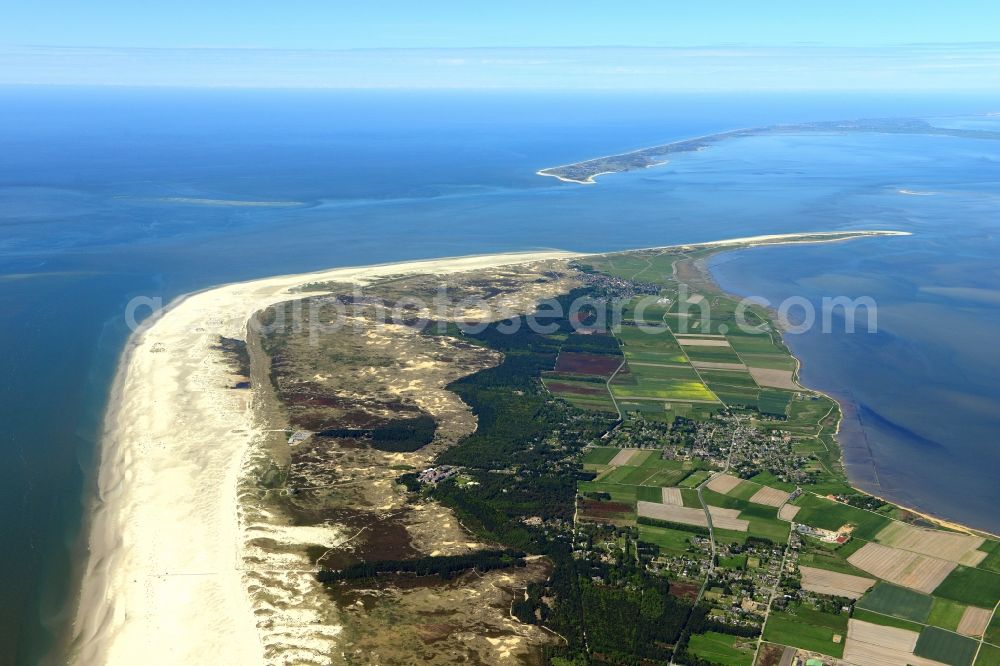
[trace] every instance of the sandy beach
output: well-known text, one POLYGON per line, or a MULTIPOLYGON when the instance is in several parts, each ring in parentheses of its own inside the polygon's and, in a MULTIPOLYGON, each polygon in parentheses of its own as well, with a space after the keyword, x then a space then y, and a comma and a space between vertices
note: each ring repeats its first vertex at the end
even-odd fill
MULTIPOLYGON (((245 340, 248 318, 264 307, 296 297, 290 289, 316 281, 359 281, 402 272, 445 273, 577 256, 566 252, 536 252, 467 257, 339 269, 315 273, 276 277, 223 286, 183 297, 144 324, 131 337, 122 356, 106 416, 97 492, 91 516, 88 559, 74 629, 72 660, 78 664, 272 664, 261 631, 282 632, 282 641, 300 651, 303 660, 335 645, 337 626, 321 626, 292 588, 286 610, 290 627, 259 627, 253 611, 254 574, 243 565, 248 540, 265 529, 250 523, 240 508, 238 490, 242 472, 264 426, 255 419, 252 392, 231 390, 233 373, 217 344, 220 336, 245 340), (306 634, 290 625, 315 623, 306 634)), ((335 544, 346 537, 331 529, 329 534, 290 534, 271 528, 267 536, 305 543, 335 544)), ((293 585, 318 585, 311 575, 299 575, 293 585)))

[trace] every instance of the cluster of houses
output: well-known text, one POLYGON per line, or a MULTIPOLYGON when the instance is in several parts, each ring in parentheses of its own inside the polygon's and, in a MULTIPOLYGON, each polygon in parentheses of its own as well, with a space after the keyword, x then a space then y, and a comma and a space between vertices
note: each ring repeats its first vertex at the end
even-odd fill
POLYGON ((419 473, 418 478, 418 482, 426 484, 435 484, 450 478, 458 473, 459 468, 448 465, 443 465, 438 467, 434 467, 426 469, 419 473))

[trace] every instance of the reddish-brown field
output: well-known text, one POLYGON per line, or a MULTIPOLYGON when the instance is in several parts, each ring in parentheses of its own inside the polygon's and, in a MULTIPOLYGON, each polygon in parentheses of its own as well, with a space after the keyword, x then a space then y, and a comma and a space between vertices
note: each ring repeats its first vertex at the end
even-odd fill
POLYGON ((593 388, 582 386, 578 384, 569 384, 561 382, 556 382, 546 381, 545 386, 553 393, 558 393, 582 395, 595 395, 608 396, 607 391, 603 384, 595 384, 593 388))
POLYGON ((669 590, 671 595, 681 598, 692 600, 696 599, 701 586, 695 583, 681 582, 675 582, 671 581, 669 584, 669 590))
POLYGON ((597 501, 581 500, 579 504, 579 518, 594 521, 611 521, 631 514, 633 510, 629 504, 619 502, 597 501))
POLYGON ((560 373, 569 374, 591 375, 609 377, 622 362, 622 357, 578 352, 563 352, 558 355, 555 371, 560 373))

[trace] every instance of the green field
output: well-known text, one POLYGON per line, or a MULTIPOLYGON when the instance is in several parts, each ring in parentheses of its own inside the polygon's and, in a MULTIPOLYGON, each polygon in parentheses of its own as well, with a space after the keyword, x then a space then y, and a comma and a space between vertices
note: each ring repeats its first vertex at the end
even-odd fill
POLYGON ((987 557, 979 564, 979 568, 987 569, 994 572, 1000 573, 1000 541, 987 541, 978 549, 988 553, 987 557))
POLYGON ((647 479, 646 484, 661 487, 667 487, 676 486, 682 482, 691 472, 686 470, 666 470, 654 472, 654 475, 647 479))
POLYGON ((899 628, 919 633, 923 630, 924 625, 899 618, 887 616, 860 608, 856 606, 855 607, 851 618, 883 626, 899 628))
POLYGON ((838 658, 842 657, 847 633, 847 617, 821 613, 804 609, 798 609, 795 614, 784 612, 771 612, 764 631, 764 639, 771 642, 815 651, 838 658), (833 639, 834 635, 841 635, 841 643, 835 643, 833 639))
POLYGON ((765 485, 783 490, 789 492, 795 490, 797 484, 784 482, 779 479, 773 474, 764 470, 749 480, 760 485, 765 485))
POLYGON ((747 568, 747 556, 743 554, 720 558, 718 566, 724 569, 743 570, 747 568))
POLYGON ((953 631, 957 629, 963 614, 967 606, 942 598, 934 598, 931 610, 925 623, 953 631))
POLYGON ((1000 613, 995 613, 986 631, 984 640, 993 644, 1000 646, 1000 613))
POLYGON ((601 492, 609 493, 613 501, 629 503, 634 504, 637 499, 638 486, 633 486, 595 481, 582 481, 578 483, 578 493, 601 492))
POLYGON ((736 364, 741 363, 740 358, 733 349, 728 346, 695 345, 687 344, 682 346, 687 356, 691 361, 731 363, 736 364))
POLYGON ((1000 597, 1000 574, 984 570, 959 565, 934 591, 935 595, 963 603, 984 608, 992 608, 1000 597))
POLYGON ((758 408, 761 412, 766 414, 785 415, 792 397, 791 392, 772 389, 765 389, 760 391, 758 398, 758 408))
POLYGON ((651 543, 670 553, 677 555, 685 555, 691 542, 692 533, 673 529, 639 524, 638 528, 640 541, 651 543))
MULTIPOLYGON (((800 566, 806 566, 863 577, 872 578, 871 574, 866 573, 847 562, 848 553, 843 552, 844 547, 840 548, 810 539, 806 542, 812 547, 807 551, 801 553, 798 562, 800 566)), ((857 546, 866 543, 859 540, 851 540, 847 545, 857 546)))
POLYGON ((957 666, 970 666, 973 662, 977 648, 977 641, 969 638, 934 627, 927 627, 921 632, 914 650, 915 655, 926 658, 957 666))
POLYGON ((614 447, 598 447, 588 450, 581 461, 585 464, 595 464, 606 465, 622 450, 614 447))
POLYGON ((879 531, 891 523, 890 519, 867 511, 805 493, 793 503, 802 507, 795 518, 797 522, 824 529, 835 530, 846 524, 855 524, 854 536, 868 540, 872 539, 879 531))
POLYGON ((695 488, 711 476, 710 472, 702 470, 694 472, 682 481, 679 486, 683 488, 695 488))
POLYGON ((984 643, 981 647, 975 666, 996 666, 1000 665, 1000 648, 989 644, 984 643))
POLYGON ((709 632, 705 634, 695 634, 691 635, 688 647, 689 652, 700 658, 722 666, 750 666, 753 660, 755 646, 752 639, 741 638, 714 632, 709 632))
POLYGON ((761 489, 761 485, 744 480, 726 494, 732 497, 743 500, 748 500, 761 489))
POLYGON ((857 607, 922 623, 926 622, 935 599, 928 595, 880 581, 856 603, 857 607))

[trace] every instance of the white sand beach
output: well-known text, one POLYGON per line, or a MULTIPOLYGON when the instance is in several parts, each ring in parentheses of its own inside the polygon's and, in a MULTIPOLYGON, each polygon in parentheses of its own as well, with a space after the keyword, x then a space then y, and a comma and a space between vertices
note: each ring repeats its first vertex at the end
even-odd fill
MULTIPOLYGON (((105 422, 97 495, 90 524, 89 553, 74 630, 73 661, 79 664, 202 664, 247 666, 268 663, 322 663, 323 651, 335 647, 337 626, 323 626, 301 603, 301 589, 289 588, 288 627, 259 626, 251 604, 256 581, 243 562, 248 539, 269 528, 249 524, 238 502, 238 482, 263 425, 255 421, 251 392, 231 389, 233 374, 218 346, 219 336, 244 339, 250 315, 272 304, 296 297, 288 290, 315 281, 355 281, 402 272, 445 273, 577 256, 566 252, 536 252, 467 257, 354 268, 264 279, 214 288, 179 299, 133 334, 122 357, 105 422), (294 653, 281 656, 267 650, 261 633, 277 632, 294 653), (307 632, 291 625, 310 622, 307 632)), ((332 545, 347 536, 311 528, 310 533, 288 535, 271 528, 268 536, 332 545)), ((307 571, 294 580, 294 586, 319 586, 307 571)))

